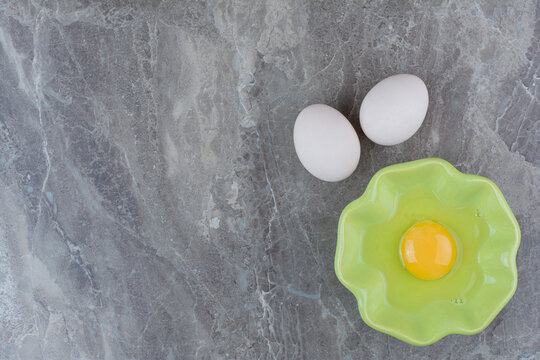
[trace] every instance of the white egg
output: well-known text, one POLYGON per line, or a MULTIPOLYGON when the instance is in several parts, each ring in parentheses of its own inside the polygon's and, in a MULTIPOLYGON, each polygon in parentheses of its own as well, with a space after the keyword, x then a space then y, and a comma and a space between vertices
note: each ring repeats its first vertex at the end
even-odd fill
POLYGON ((338 110, 323 104, 315 104, 307 107, 301 111, 296 120, 294 127, 294 145, 299 159, 306 170, 319 179, 330 182, 340 181, 351 175, 358 165, 360 154, 360 144, 357 134, 350 123, 338 110))
POLYGON ((361 105, 359 117, 362 129, 366 136, 374 142, 381 145, 395 145, 404 142, 415 134, 423 122, 427 111, 429 99, 427 87, 423 81, 415 75, 405 74, 398 74, 387 78, 376 84, 366 95, 361 105))

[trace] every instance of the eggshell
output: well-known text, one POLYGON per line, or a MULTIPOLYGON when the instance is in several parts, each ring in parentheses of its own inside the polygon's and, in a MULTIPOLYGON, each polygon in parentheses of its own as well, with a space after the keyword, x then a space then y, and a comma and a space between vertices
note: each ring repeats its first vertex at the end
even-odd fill
POLYGON ((387 78, 376 84, 368 93, 362 102, 359 115, 361 127, 366 136, 374 142, 381 145, 395 145, 403 142, 412 137, 422 124, 427 112, 429 99, 427 87, 423 81, 415 75, 407 74, 398 74, 387 78))
POLYGON ((299 160, 308 172, 321 180, 331 182, 341 181, 351 175, 358 165, 361 150, 358 136, 349 121, 338 110, 323 104, 315 104, 307 107, 301 111, 296 120, 294 127, 294 144, 299 160))

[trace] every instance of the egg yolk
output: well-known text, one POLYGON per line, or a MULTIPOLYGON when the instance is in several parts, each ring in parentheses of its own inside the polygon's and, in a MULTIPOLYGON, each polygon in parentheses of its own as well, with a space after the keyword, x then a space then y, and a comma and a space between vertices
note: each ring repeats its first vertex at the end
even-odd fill
POLYGON ((405 267, 411 274, 420 279, 427 280, 432 280, 440 278, 450 271, 456 259, 456 244, 450 232, 443 226, 437 223, 429 221, 425 221, 416 224, 407 230, 403 236, 400 247, 402 261, 405 267))

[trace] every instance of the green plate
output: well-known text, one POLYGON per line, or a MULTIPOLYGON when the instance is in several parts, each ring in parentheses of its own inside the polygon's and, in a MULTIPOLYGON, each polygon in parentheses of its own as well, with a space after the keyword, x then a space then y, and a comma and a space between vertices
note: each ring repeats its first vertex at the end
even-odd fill
POLYGON ((514 294, 517 284, 516 254, 520 243, 520 231, 518 223, 498 187, 486 178, 461 173, 445 160, 429 158, 386 167, 375 174, 363 195, 344 208, 339 221, 335 266, 337 277, 356 297, 362 319, 371 327, 417 346, 429 345, 449 334, 475 334, 486 328, 514 294), (400 238, 409 227, 423 220, 431 220, 446 226, 455 237, 458 252, 455 264, 448 274, 437 280, 421 280, 412 276, 400 262, 399 247, 400 238))

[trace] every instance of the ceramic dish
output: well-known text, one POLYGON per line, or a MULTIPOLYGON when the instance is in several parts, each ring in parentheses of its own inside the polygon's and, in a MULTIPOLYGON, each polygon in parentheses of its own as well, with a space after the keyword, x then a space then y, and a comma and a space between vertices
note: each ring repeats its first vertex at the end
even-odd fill
POLYGON ((514 294, 517 284, 516 255, 520 240, 519 226, 500 190, 494 183, 483 177, 461 173, 445 160, 430 158, 385 167, 375 174, 361 197, 348 205, 343 211, 339 220, 335 267, 337 278, 356 296, 362 319, 371 327, 417 346, 429 345, 449 334, 475 334, 485 329, 514 294), (399 244, 403 233, 413 225, 424 220, 430 220, 442 224, 453 234, 457 249, 457 256, 451 271, 438 280, 421 280, 411 275, 404 267, 400 259, 399 244))

